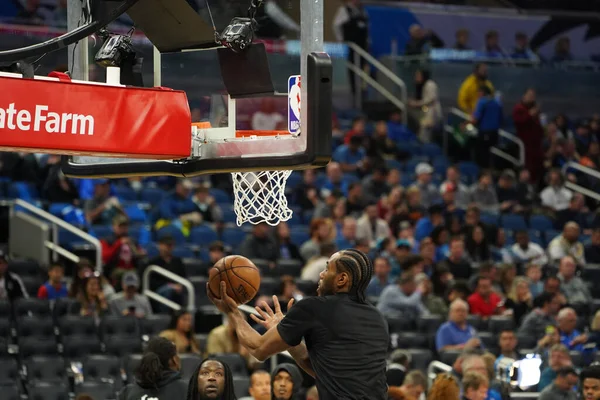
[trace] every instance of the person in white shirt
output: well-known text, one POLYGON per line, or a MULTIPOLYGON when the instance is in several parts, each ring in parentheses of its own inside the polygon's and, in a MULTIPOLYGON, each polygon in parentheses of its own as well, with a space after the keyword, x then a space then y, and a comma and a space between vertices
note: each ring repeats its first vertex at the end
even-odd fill
POLYGON ((532 263, 536 265, 544 265, 549 262, 544 249, 536 243, 530 242, 528 231, 518 231, 515 236, 516 243, 510 247, 509 251, 505 254, 505 258, 504 262, 509 263, 521 263, 525 264, 532 263))
POLYGON ((275 103, 273 99, 269 98, 264 98, 262 101, 260 110, 253 114, 251 124, 252 130, 266 131, 270 131, 278 129, 283 129, 282 125, 285 121, 283 115, 275 111, 275 103))
POLYGON ((331 242, 326 242, 319 245, 320 255, 311 259, 304 267, 301 273, 301 279, 310 281, 318 283, 320 279, 320 273, 326 268, 327 262, 332 255, 338 250, 335 244, 331 242))
POLYGON ((564 186, 564 179, 559 169, 554 169, 549 172, 548 186, 541 191, 540 195, 542 206, 552 209, 554 211, 561 211, 569 208, 572 192, 564 186))
POLYGON ((585 253, 583 244, 579 241, 580 229, 579 225, 575 222, 571 221, 564 225, 563 233, 555 238, 549 243, 548 250, 548 254, 551 262, 557 262, 566 256, 572 256, 578 265, 585 265, 585 253))

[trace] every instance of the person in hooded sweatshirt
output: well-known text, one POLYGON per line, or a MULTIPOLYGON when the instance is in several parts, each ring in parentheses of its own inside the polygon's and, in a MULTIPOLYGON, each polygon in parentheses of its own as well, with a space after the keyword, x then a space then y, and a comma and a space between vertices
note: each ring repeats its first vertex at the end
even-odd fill
POLYGON ((299 368, 292 364, 286 363, 278 364, 272 375, 272 400, 293 400, 297 399, 297 395, 302 385, 303 378, 299 368))
POLYGON ((139 400, 143 398, 170 399, 184 399, 187 392, 187 383, 181 378, 180 367, 181 369, 180 359, 177 354, 177 350, 173 342, 161 337, 155 337, 149 341, 136 373, 135 382, 124 387, 118 395, 118 400, 139 400))
MULTIPOLYGON (((221 361, 209 357, 201 362, 192 375, 189 382, 186 400, 237 400, 234 389, 233 378, 231 370, 227 364, 221 361)), ((175 400, 183 399, 183 396, 179 398, 171 398, 175 400)), ((172 400, 170 398, 165 400, 172 400)))

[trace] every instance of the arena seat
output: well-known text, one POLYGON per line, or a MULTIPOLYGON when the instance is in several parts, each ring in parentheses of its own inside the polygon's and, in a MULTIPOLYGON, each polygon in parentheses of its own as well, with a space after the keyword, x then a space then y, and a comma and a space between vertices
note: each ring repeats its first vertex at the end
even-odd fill
POLYGON ((427 315, 425 316, 420 316, 417 322, 418 331, 424 333, 435 333, 443 322, 442 317, 437 315, 427 315))
MULTIPOLYGON (((222 241, 226 243, 235 249, 239 247, 245 239, 247 235, 247 233, 240 229, 236 227, 234 228, 225 228, 222 233, 222 241)), ((227 222, 233 222, 231 221, 224 221, 227 222)))
POLYGON ((181 371, 182 377, 186 381, 190 379, 198 366, 201 363, 202 359, 199 355, 193 354, 180 354, 181 367, 181 371))
POLYGON ((2 338, 8 340, 12 337, 12 326, 10 320, 7 318, 3 318, 1 319, 0 320, 0 338, 2 338))
POLYGON ((491 351, 495 354, 495 351, 492 351, 492 349, 496 349, 498 346, 498 341, 497 337, 494 333, 490 332, 479 332, 478 331, 477 336, 481 341, 484 344, 485 348, 491 351))
POLYGON ((440 355, 440 361, 448 365, 452 366, 458 357, 460 356, 461 352, 460 350, 448 350, 440 352, 439 357, 440 355))
POLYGON ((528 228, 525 219, 522 215, 514 214, 507 214, 501 216, 500 220, 501 224, 501 227, 507 230, 515 231, 522 230, 527 230, 528 228))
POLYGON ((246 362, 240 354, 236 353, 217 353, 209 355, 220 361, 227 364, 230 368, 234 376, 248 376, 246 362))
POLYGON ((90 354, 98 354, 102 352, 102 347, 99 339, 97 336, 85 335, 74 335, 67 338, 63 337, 63 356, 69 361, 80 361, 90 354))
POLYGON ((2 392, 2 399, 5 400, 21 400, 21 395, 20 395, 18 386, 14 384, 10 384, 10 385, 1 386, 0 389, 1 394, 2 392))
POLYGON ((187 277, 196 276, 208 276, 208 270, 210 266, 201 260, 197 258, 183 258, 182 261, 184 265, 187 277))
POLYGON ((146 317, 140 320, 142 334, 151 337, 158 335, 162 331, 167 329, 170 323, 171 318, 169 315, 155 314, 146 317))
POLYGON ((140 327, 137 318, 128 316, 109 316, 104 317, 101 321, 100 326, 100 335, 103 340, 105 340, 109 337, 118 335, 119 336, 125 336, 140 337, 140 327))
POLYGON ((28 276, 33 276, 40 277, 43 271, 38 262, 34 260, 24 259, 11 259, 9 262, 8 269, 9 271, 17 274, 21 277, 28 276))
POLYGON ((14 310, 16 318, 27 315, 34 316, 50 316, 51 312, 49 302, 45 300, 34 298, 22 298, 15 301, 14 306, 14 310))
POLYGON ((213 228, 213 227, 207 224, 203 224, 192 228, 189 239, 191 243, 199 244, 203 244, 207 245, 214 241, 218 240, 217 232, 213 228))
POLYGON ((468 315, 467 320, 467 322, 477 330, 485 330, 487 329, 487 325, 485 321, 483 321, 479 315, 468 315))
POLYGON ((553 229, 553 225, 552 220, 544 215, 532 215, 529 220, 529 225, 530 229, 542 232, 553 229))
POLYGON ((11 303, 8 301, 4 300, 0 300, 0 319, 8 319, 12 317, 12 310, 11 303))
POLYGON ((427 336, 417 332, 398 332, 397 335, 397 344, 398 348, 412 348, 410 347, 419 348, 428 348, 429 345, 427 336))
POLYGON ((112 355, 97 354, 95 355, 90 355, 85 358, 83 362, 83 373, 85 381, 104 382, 108 379, 112 380, 116 389, 120 388, 122 383, 121 374, 121 363, 119 358, 112 355))
POLYGON ((15 383, 19 378, 19 367, 17 362, 14 358, 4 357, 0 357, 0 386, 11 385, 15 383))
POLYGON ((125 373, 127 377, 127 382, 130 383, 134 381, 135 372, 140 363, 142 358, 142 354, 129 354, 122 358, 122 363, 125 373))
POLYGON ((427 349, 421 349, 409 348, 408 352, 411 356, 411 367, 422 371, 426 371, 429 365, 433 359, 433 355, 431 351, 427 349))
POLYGON ((250 384, 250 380, 248 377, 240 376, 234 376, 233 379, 234 390, 235 394, 238 399, 248 395, 248 391, 250 384))
POLYGON ((37 355, 42 355, 51 356, 58 355, 58 351, 57 344, 55 340, 50 340, 46 338, 42 337, 28 337, 24 338, 19 338, 19 354, 22 359, 26 359, 32 356, 37 355))
POLYGON ((276 261, 277 265, 277 271, 280 276, 287 275, 294 277, 298 277, 301 275, 302 269, 304 265, 301 261, 294 259, 279 259, 276 261))
POLYGON ((61 337, 63 337, 63 342, 65 337, 76 336, 88 336, 97 337, 97 330, 94 318, 85 316, 66 315, 58 320, 58 324, 61 337))
POLYGON ((106 353, 112 355, 116 356, 120 358, 129 354, 138 353, 142 353, 142 344, 141 337, 137 336, 121 335, 115 335, 111 336, 106 336, 104 340, 105 345, 106 349, 106 353))
POLYGON ((514 319, 509 316, 491 316, 488 321, 489 327, 489 331, 497 335, 504 330, 514 330, 514 319))
POLYGON ((147 203, 152 204, 159 204, 162 200, 166 193, 163 189, 148 187, 141 190, 140 195, 140 200, 147 203))
POLYGON ((23 284, 28 295, 33 298, 37 297, 37 294, 40 286, 44 283, 43 279, 39 276, 33 275, 26 275, 21 277, 23 284))
POLYGON ((30 383, 38 383, 42 382, 47 383, 65 383, 67 380, 67 371, 65 361, 62 356, 45 356, 35 355, 28 358, 25 362, 27 374, 27 381, 30 383))
POLYGON ((65 317, 73 306, 73 304, 77 303, 77 300, 70 298, 60 298, 55 301, 52 311, 53 317, 56 324, 58 325, 61 318, 65 317))
POLYGON ((90 395, 94 399, 109 400, 113 400, 117 398, 117 392, 113 384, 105 382, 101 382, 91 381, 92 382, 85 381, 75 387, 75 394, 82 394, 84 393, 90 395))
POLYGON ((389 318, 388 316, 387 320, 390 333, 397 333, 407 331, 413 330, 414 321, 409 320, 405 318, 389 318))

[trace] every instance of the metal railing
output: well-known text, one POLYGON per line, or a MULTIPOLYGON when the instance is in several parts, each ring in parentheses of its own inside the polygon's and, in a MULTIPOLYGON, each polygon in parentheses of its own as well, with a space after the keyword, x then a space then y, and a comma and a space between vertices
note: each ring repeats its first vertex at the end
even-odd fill
POLYGON ((195 292, 192 283, 188 280, 162 267, 155 265, 150 265, 144 270, 142 279, 143 287, 143 294, 149 298, 177 311, 181 310, 181 306, 177 303, 157 293, 150 289, 150 275, 153 273, 160 275, 172 281, 182 285, 186 290, 188 295, 187 298, 187 311, 193 313, 195 310, 195 292))
MULTIPOLYGON (((499 136, 508 140, 516 145, 519 150, 518 158, 515 158, 514 156, 495 146, 490 149, 490 152, 495 155, 506 160, 514 165, 518 167, 525 165, 525 147, 523 141, 515 135, 503 129, 499 129, 498 132, 499 136)), ((472 117, 468 114, 457 108, 454 107, 450 109, 450 113, 468 122, 472 121, 472 117)), ((446 155, 448 151, 448 135, 443 135, 443 145, 446 155)), ((474 126, 469 130, 466 133, 473 137, 477 136, 478 132, 477 128, 474 126)), ((448 134, 453 132, 453 127, 449 125, 445 125, 445 130, 448 134)))
POLYGON ((373 56, 356 44, 351 42, 344 42, 348 47, 354 51, 354 60, 347 62, 347 68, 355 73, 355 81, 356 95, 355 99, 357 108, 362 108, 362 100, 361 79, 367 83, 385 97, 389 101, 402 111, 403 124, 407 123, 406 103, 408 94, 405 82, 393 72, 373 56), (398 98, 371 77, 360 68, 362 58, 370 65, 380 72, 394 84, 400 88, 400 98, 398 98), (358 69, 361 73, 357 72, 358 69))
MULTIPOLYGON (((594 169, 585 166, 576 162, 571 161, 565 164, 562 169, 564 175, 566 176, 568 170, 573 170, 573 169, 590 176, 600 181, 600 172, 594 169)), ((595 200, 600 201, 600 194, 594 191, 584 187, 576 183, 571 182, 567 180, 565 182, 565 187, 576 192, 578 192, 585 196, 589 197, 595 200)))
POLYGON ((452 372, 452 367, 446 364, 439 361, 432 361, 429 365, 427 371, 428 387, 432 387, 431 386, 436 377, 439 373, 443 373, 452 372))
POLYGON ((98 272, 102 273, 102 247, 100 242, 97 238, 57 217, 21 199, 16 199, 12 202, 11 213, 14 213, 16 206, 20 207, 32 213, 38 217, 51 224, 52 234, 52 241, 46 241, 43 245, 51 251, 55 262, 59 254, 60 255, 74 262, 79 262, 80 258, 75 254, 64 248, 59 245, 59 227, 79 237, 84 241, 89 243, 95 248, 96 252, 95 258, 96 268, 98 272))

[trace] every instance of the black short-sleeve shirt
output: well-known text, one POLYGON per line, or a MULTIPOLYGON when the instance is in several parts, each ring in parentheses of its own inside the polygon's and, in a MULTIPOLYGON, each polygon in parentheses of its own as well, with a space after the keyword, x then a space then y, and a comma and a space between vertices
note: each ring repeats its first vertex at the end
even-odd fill
POLYGON ((389 336, 387 324, 379 311, 370 304, 361 304, 347 294, 338 294, 329 296, 305 298, 293 306, 278 326, 278 331, 283 340, 290 346, 297 346, 304 338, 308 350, 312 367, 315 372, 319 398, 323 400, 387 400, 386 365, 386 358, 389 342, 389 336))

